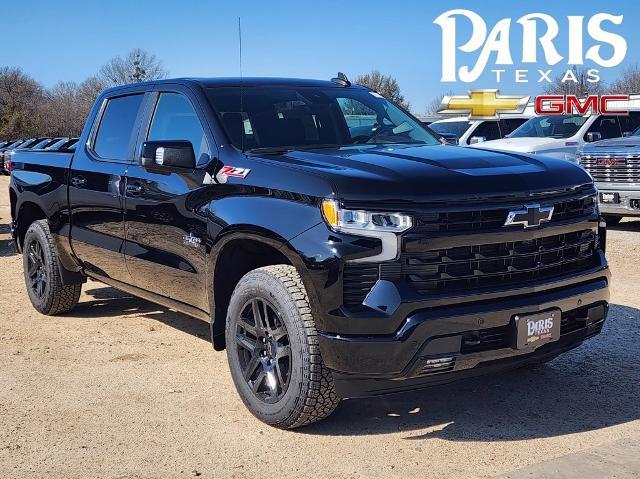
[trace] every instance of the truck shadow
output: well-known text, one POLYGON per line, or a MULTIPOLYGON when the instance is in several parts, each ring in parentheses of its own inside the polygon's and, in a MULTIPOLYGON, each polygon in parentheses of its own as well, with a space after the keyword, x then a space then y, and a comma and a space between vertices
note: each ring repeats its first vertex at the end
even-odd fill
POLYGON ((616 225, 608 226, 608 229, 618 231, 640 232, 640 221, 631 218, 627 218, 627 219, 623 221, 616 225))
POLYGON ((324 421, 299 430, 305 434, 339 436, 402 433, 407 440, 440 439, 452 441, 510 441, 557 436, 603 428, 640 419, 640 347, 636 339, 640 332, 640 309, 613 304, 608 320, 601 334, 544 366, 533 369, 520 369, 498 376, 490 376, 409 393, 376 398, 343 401, 334 414, 324 421))
POLYGON ((210 334, 209 323, 130 295, 110 287, 90 282, 84 289, 85 294, 93 299, 88 301, 83 297, 75 309, 65 316, 89 318, 99 318, 120 316, 124 317, 135 315, 150 318, 171 327, 210 342, 210 334))
POLYGON ((16 253, 10 234, 10 224, 0 224, 0 257, 6 257, 15 255, 16 253))

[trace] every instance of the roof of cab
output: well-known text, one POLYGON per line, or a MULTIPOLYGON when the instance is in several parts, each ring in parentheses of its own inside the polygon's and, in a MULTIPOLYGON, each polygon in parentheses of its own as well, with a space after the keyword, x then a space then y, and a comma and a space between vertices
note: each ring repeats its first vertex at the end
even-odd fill
MULTIPOLYGON (((196 84, 202 87, 237 87, 242 86, 246 87, 265 86, 296 86, 319 87, 332 87, 345 88, 342 86, 329 80, 322 80, 268 77, 247 77, 243 78, 237 77, 203 78, 178 78, 158 80, 136 83, 114 87, 107 90, 104 92, 115 92, 132 88, 137 88, 162 84, 196 84)), ((367 88, 352 82, 351 87, 367 89, 367 88)))

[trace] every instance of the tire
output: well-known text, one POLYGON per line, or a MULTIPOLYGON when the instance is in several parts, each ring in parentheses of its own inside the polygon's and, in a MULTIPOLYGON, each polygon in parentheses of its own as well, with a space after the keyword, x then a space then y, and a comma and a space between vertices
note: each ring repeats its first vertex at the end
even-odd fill
POLYGON ((57 257, 53 239, 46 220, 40 220, 31 224, 25 235, 23 251, 23 265, 25 282, 30 301, 35 309, 44 315, 53 315, 71 311, 78 303, 80 296, 82 284, 63 284, 59 269, 57 257))
POLYGON ((291 429, 307 425, 325 418, 333 412, 340 401, 336 393, 331 372, 325 367, 319 350, 317 334, 306 290, 295 268, 288 265, 275 265, 256 269, 246 274, 235 287, 228 310, 225 330, 227 355, 232 377, 239 395, 252 414, 265 423, 283 429, 291 429), (257 310, 259 320, 255 321, 257 310))
POLYGON ((607 215, 603 215, 603 217, 608 226, 614 226, 620 223, 623 218, 622 216, 607 215))

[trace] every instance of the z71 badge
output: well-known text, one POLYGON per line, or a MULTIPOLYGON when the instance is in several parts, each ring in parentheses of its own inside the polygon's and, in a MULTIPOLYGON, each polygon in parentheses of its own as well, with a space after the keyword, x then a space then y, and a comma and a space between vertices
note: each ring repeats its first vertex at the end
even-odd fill
POLYGON ((225 166, 220 170, 219 175, 225 175, 229 177, 242 178, 246 178, 251 171, 249 168, 245 168, 230 166, 225 166))

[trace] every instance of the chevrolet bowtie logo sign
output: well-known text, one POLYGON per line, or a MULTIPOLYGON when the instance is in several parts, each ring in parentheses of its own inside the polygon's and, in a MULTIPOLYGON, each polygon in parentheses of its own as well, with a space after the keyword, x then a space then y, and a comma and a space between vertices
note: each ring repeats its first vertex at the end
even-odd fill
POLYGON ((510 211, 504 224, 504 226, 517 225, 522 225, 526 228, 540 226, 541 223, 550 221, 552 217, 554 209, 554 206, 546 207, 542 207, 538 204, 530 204, 524 206, 524 209, 520 210, 510 211))
POLYGON ((470 120, 493 120, 498 119, 501 113, 508 114, 519 114, 523 113, 529 101, 530 96, 499 95, 499 90, 495 89, 483 89, 481 90, 471 90, 468 96, 444 96, 437 113, 455 115, 468 114, 470 120))

